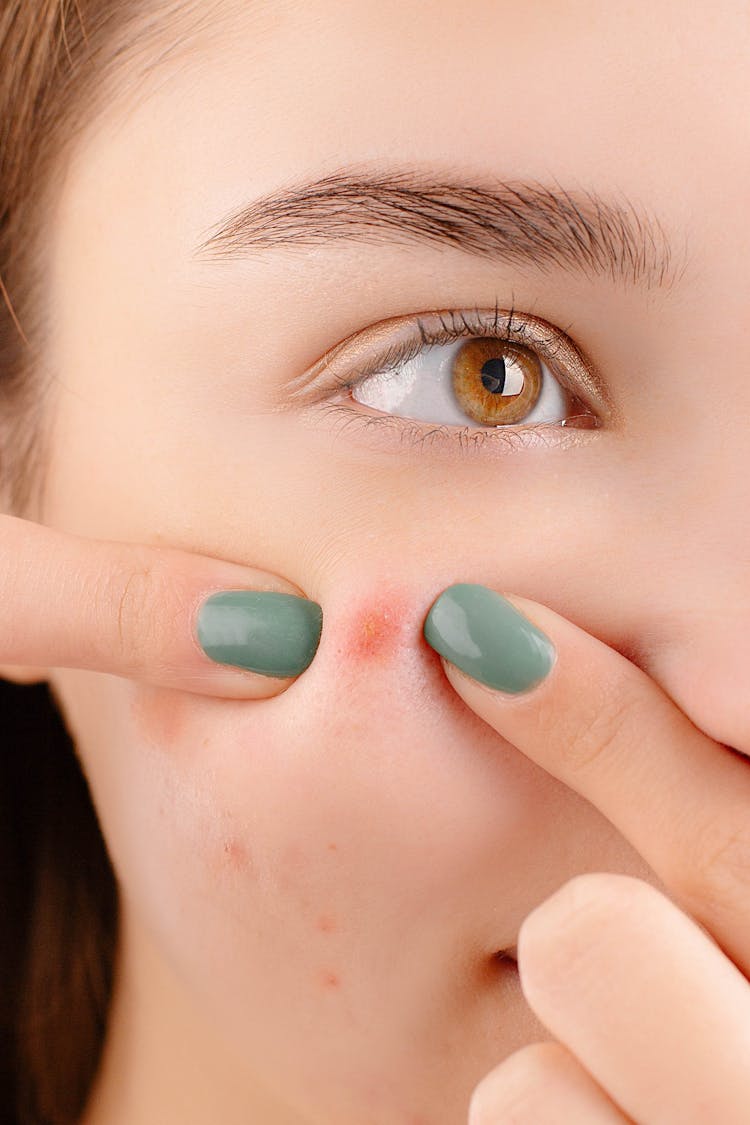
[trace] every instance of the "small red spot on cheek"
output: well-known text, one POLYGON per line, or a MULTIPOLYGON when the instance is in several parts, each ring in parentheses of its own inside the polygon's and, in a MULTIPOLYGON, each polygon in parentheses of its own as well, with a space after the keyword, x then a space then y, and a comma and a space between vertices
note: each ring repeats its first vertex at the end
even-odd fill
POLYGON ((356 606, 343 626, 343 640, 339 652, 347 663, 377 660, 386 661, 396 652, 402 643, 402 636, 410 609, 411 600, 399 589, 381 588, 376 596, 370 598, 356 606))
POLYGON ((142 736, 149 742, 161 747, 173 747, 184 737, 186 721, 186 693, 177 690, 139 683, 135 686, 131 704, 131 714, 136 727, 142 736))
POLYGON ((337 931, 337 923, 335 918, 330 915, 321 915, 317 920, 316 926, 319 931, 327 933, 331 933, 337 931))
POLYGON ((341 983, 338 975, 330 970, 322 970, 320 976, 323 987, 332 989, 339 988, 341 983))
POLYGON ((240 838, 229 834, 221 834, 216 838, 212 838, 205 849, 207 873, 214 889, 217 883, 227 879, 231 882, 235 892, 239 881, 245 886, 256 877, 256 869, 251 847, 240 838))
POLYGON ((249 868, 251 864, 250 857, 247 847, 239 840, 235 838, 224 840, 223 851, 225 866, 234 871, 239 872, 243 871, 249 868))

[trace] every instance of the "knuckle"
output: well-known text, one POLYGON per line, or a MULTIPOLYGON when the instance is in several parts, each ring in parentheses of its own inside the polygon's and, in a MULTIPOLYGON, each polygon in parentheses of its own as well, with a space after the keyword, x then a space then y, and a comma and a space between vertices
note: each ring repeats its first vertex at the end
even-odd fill
POLYGON ((594 697, 567 739, 562 751, 566 766, 572 773, 602 762, 621 745, 628 745, 637 732, 634 728, 639 710, 639 700, 637 692, 619 682, 615 687, 601 692, 594 697))
POLYGON ((125 668, 139 669, 152 662, 160 647, 158 641, 168 602, 168 585, 164 580, 162 560, 154 553, 136 551, 127 555, 121 567, 117 567, 106 580, 102 598, 105 612, 111 613, 114 606, 115 625, 113 635, 118 664, 125 668))
POLYGON ((730 825, 720 824, 715 820, 709 820, 702 830, 693 833, 689 854, 681 854, 679 869, 666 881, 691 903, 713 912, 726 911, 733 912, 739 907, 746 909, 747 889, 750 884, 750 823, 744 823, 735 817, 730 825))

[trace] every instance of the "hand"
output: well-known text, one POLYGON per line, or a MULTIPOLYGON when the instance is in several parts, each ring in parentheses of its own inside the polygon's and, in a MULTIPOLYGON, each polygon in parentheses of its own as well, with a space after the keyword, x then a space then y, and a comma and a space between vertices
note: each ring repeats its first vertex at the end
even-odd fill
POLYGON ((596 806, 645 859, 680 906, 645 881, 616 873, 583 874, 567 882, 523 920, 517 943, 519 978, 527 1002, 556 1039, 527 1046, 508 1057, 477 1086, 471 1099, 469 1125, 717 1125, 746 1125, 750 1120, 750 792, 750 764, 739 752, 715 742, 698 729, 653 680, 620 654, 543 605, 515 596, 504 599, 482 587, 458 584, 435 602, 425 623, 425 637, 442 656, 446 676, 468 706, 519 750, 596 806), (535 683, 517 695, 496 689, 502 683, 517 692, 524 666, 535 683), (514 607, 534 624, 513 636, 514 607), (548 648, 542 633, 552 641, 555 652, 546 678, 548 648), (457 669, 458 660, 483 683, 457 669))
POLYGON ((264 572, 170 548, 88 539, 13 516, 0 516, 0 675, 24 684, 46 678, 47 669, 55 667, 90 669, 214 696, 255 699, 280 694, 312 660, 319 640, 322 620, 320 607, 287 582, 264 572), (198 617, 204 601, 216 592, 254 591, 253 604, 240 605, 234 595, 198 617))

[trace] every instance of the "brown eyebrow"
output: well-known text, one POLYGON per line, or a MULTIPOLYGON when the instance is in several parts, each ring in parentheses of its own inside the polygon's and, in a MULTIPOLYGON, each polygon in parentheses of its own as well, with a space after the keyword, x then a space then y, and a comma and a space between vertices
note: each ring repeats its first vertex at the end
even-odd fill
POLYGON ((293 246, 312 247, 338 241, 381 243, 402 242, 452 247, 471 254, 543 270, 555 268, 590 276, 608 276, 613 280, 650 289, 670 289, 687 266, 685 254, 677 273, 674 252, 661 221, 622 197, 611 202, 586 189, 565 190, 555 179, 552 187, 536 181, 469 182, 463 179, 438 179, 411 167, 373 176, 345 168, 324 177, 260 197, 223 218, 194 250, 194 257, 221 262, 244 258, 258 251, 293 246))

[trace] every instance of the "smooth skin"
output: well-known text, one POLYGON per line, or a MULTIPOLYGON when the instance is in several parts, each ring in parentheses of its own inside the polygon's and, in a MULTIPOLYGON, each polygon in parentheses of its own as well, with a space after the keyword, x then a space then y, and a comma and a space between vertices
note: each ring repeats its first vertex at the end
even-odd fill
POLYGON ((49 653, 21 637, 50 618, 16 572, 13 650, 2 651, 50 682, 77 745, 118 878, 123 912, 117 980, 104 1063, 81 1125, 460 1125, 475 1091, 489 1122, 514 1121, 741 1121, 746 1113, 746 906, 750 893, 742 825, 750 734, 746 668, 750 665, 749 280, 746 242, 750 157, 747 110, 750 22, 745 5, 533 3, 314 0, 299 6, 206 2, 194 19, 170 15, 161 45, 144 38, 155 71, 114 86, 62 172, 48 240, 51 460, 40 525, 76 538, 28 554, 38 576, 59 545, 88 660, 75 659, 53 623, 49 653), (196 261, 192 251, 222 217, 266 193, 350 165, 563 184, 631 198, 659 218, 685 268, 665 291, 476 257, 461 249, 372 240, 264 251, 240 262, 196 261), (566 333, 596 364, 617 417, 595 396, 589 406, 606 423, 576 444, 518 448, 407 441, 370 425, 335 426, 309 388, 312 365, 342 340, 388 318, 496 304, 566 333), (190 612, 223 563, 316 601, 323 607, 322 641, 310 668, 270 699, 209 692, 197 664, 167 684, 158 670, 188 654, 190 612), (453 582, 480 583, 519 599, 560 650, 550 683, 511 705, 456 679, 421 635, 434 599, 453 582), (157 588, 172 565, 179 584, 159 641, 142 618, 150 657, 119 660, 91 636, 113 637, 127 573, 143 574, 143 555, 122 559, 123 544, 187 552, 156 567, 157 588), (74 583, 108 552, 113 591, 93 620, 74 583))

